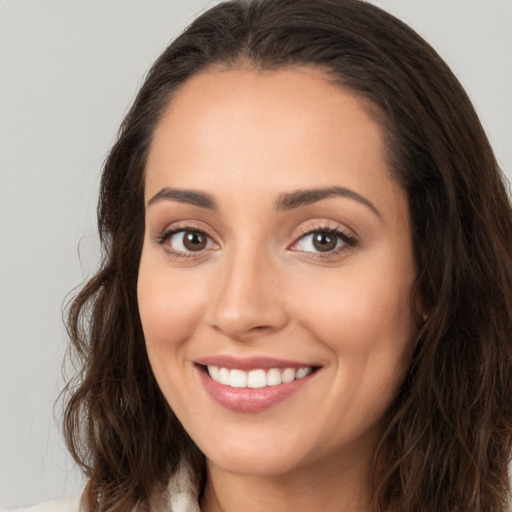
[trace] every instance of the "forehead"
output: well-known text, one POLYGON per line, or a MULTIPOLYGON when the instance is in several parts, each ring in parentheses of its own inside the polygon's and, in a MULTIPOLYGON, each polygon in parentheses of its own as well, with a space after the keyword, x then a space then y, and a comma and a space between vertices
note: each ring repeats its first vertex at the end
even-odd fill
POLYGON ((200 137, 204 131, 198 129, 203 127, 207 129, 216 126, 225 130, 236 126, 242 139, 251 128, 276 131, 280 130, 282 138, 292 130, 295 135, 308 121, 311 131, 321 128, 325 131, 331 130, 333 134, 341 128, 340 119, 345 126, 358 124, 366 133, 368 141, 380 143, 381 136, 380 129, 370 113, 369 103, 336 83, 330 75, 321 70, 308 67, 295 67, 275 70, 243 69, 224 69, 212 68, 193 76, 177 89, 155 131, 153 148, 161 138, 170 135, 186 138, 190 133, 187 129, 195 129, 194 140, 201 145, 216 139, 209 132, 207 141, 200 137), (283 131, 286 124, 287 130, 283 131))
POLYGON ((165 186, 226 191, 236 194, 249 187, 251 193, 278 194, 288 189, 338 185, 347 186, 363 194, 387 189, 394 193, 397 185, 389 176, 381 129, 361 99, 333 82, 328 75, 311 68, 268 70, 212 70, 193 76, 176 92, 155 131, 146 169, 146 200, 165 186))

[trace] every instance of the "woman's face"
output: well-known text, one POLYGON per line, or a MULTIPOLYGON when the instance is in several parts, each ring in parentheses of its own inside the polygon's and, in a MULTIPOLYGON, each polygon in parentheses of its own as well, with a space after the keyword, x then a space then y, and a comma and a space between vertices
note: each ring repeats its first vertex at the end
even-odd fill
POLYGON ((326 81, 320 74, 307 68, 263 72, 252 70, 211 71, 194 76, 177 92, 156 130, 149 155, 145 188, 146 228, 138 281, 138 301, 149 357, 157 382, 175 414, 214 468, 230 472, 257 475, 279 475, 303 468, 324 468, 367 460, 382 429, 382 418, 405 375, 415 330, 412 319, 411 290, 415 276, 407 198, 401 187, 389 176, 380 129, 355 96, 326 81))

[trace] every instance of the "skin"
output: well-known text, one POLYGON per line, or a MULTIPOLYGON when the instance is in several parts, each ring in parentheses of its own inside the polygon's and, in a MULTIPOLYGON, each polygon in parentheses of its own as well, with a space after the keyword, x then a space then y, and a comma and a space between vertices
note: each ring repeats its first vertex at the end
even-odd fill
POLYGON ((148 353, 156 379, 172 409, 207 458, 208 479, 200 510, 206 511, 369 510, 368 477, 372 452, 383 428, 383 416, 403 379, 409 362, 415 330, 412 317, 411 292, 416 273, 412 250, 407 196, 388 171, 380 128, 354 95, 332 84, 316 69, 298 68, 264 72, 252 69, 211 70, 192 77, 174 97, 155 132, 146 169, 146 229, 138 281, 138 300, 148 353), (298 392, 267 409, 251 413, 229 410, 212 400, 198 378, 197 358, 221 354, 239 357, 262 356, 298 361, 321 367, 298 392), (289 192, 335 186, 347 188, 364 199, 334 195, 289 209, 276 211, 276 202, 289 192), (170 198, 153 198, 165 188, 190 190, 208 194, 216 202, 216 210, 170 198), (338 239, 335 251, 319 252, 308 232, 339 228, 355 240, 353 245, 338 239), (199 229, 209 237, 203 250, 189 252, 181 243, 183 233, 162 239, 167 230, 199 229))

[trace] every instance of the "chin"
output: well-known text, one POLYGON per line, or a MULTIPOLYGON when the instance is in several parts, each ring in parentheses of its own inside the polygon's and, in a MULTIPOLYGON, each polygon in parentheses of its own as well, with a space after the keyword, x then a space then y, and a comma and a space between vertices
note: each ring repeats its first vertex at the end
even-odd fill
POLYGON ((300 466, 299 461, 289 454, 276 454, 269 450, 265 453, 254 454, 254 452, 240 453, 223 453, 215 454, 213 459, 207 456, 207 461, 225 472, 246 476, 259 477, 276 477, 285 475, 290 473, 300 466))
POLYGON ((211 436, 205 443, 199 443, 199 447, 209 463, 223 471, 235 474, 256 476, 260 477, 269 476, 276 476, 285 474, 304 464, 308 454, 298 450, 296 444, 289 439, 287 444, 285 439, 274 436, 266 437, 261 435, 252 438, 228 436, 221 440, 212 440, 211 436))

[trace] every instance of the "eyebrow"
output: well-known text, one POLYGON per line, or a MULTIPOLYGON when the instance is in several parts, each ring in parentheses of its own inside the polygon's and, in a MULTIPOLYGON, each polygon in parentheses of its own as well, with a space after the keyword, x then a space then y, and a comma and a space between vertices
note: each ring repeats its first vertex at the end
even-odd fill
POLYGON ((354 200, 368 207, 377 217, 382 218, 382 215, 373 203, 353 190, 344 187, 336 186, 331 187, 299 190, 281 195, 276 203, 275 207, 277 211, 285 211, 304 206, 309 205, 330 197, 337 196, 354 200))
MULTIPOLYGON (((367 199, 356 192, 348 188, 337 186, 326 187, 328 188, 303 189, 280 195, 275 204, 276 211, 286 211, 315 203, 327 198, 335 196, 351 199, 356 201, 368 207, 377 217, 382 218, 382 216, 378 209, 367 199)), ((173 200, 206 209, 213 210, 217 210, 217 204, 211 195, 193 190, 179 189, 164 187, 148 201, 147 207, 162 200, 173 200)))
POLYGON ((211 210, 216 210, 217 206, 213 198, 208 194, 191 190, 175 189, 164 187, 148 201, 147 206, 148 207, 159 201, 166 199, 167 200, 173 200, 211 210))

